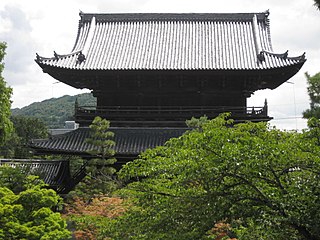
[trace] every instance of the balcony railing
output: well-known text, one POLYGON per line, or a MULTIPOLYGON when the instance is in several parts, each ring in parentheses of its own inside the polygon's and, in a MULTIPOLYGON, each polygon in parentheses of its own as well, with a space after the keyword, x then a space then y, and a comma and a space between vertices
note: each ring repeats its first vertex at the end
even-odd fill
POLYGON ((145 106, 135 107, 129 106, 107 107, 101 107, 97 108, 94 106, 80 106, 76 108, 76 114, 83 114, 88 115, 86 114, 92 115, 91 114, 95 115, 99 114, 116 115, 125 115, 130 114, 131 116, 136 115, 154 114, 158 115, 158 114, 163 116, 169 114, 173 113, 178 114, 189 114, 191 113, 196 115, 201 114, 229 112, 236 114, 257 115, 262 115, 267 116, 267 113, 265 107, 205 107, 201 106, 183 107, 153 107, 145 106))
POLYGON ((167 126, 184 124, 185 120, 190 119, 193 117, 200 117, 205 115, 209 118, 213 118, 224 112, 230 112, 233 119, 237 121, 243 121, 247 120, 256 121, 267 121, 271 119, 268 115, 268 108, 266 102, 263 107, 241 107, 219 106, 220 107, 212 106, 160 106, 162 107, 154 106, 121 106, 105 107, 83 106, 76 106, 75 113, 75 120, 80 123, 90 123, 96 115, 107 119, 116 125, 150 125, 148 124, 156 125, 158 124, 169 125, 167 126))

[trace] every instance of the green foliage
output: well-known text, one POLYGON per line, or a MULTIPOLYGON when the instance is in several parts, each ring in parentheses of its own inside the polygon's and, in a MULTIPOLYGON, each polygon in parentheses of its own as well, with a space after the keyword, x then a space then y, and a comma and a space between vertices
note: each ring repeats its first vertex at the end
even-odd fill
POLYGON ((320 167, 319 145, 314 137, 309 133, 284 132, 274 128, 270 129, 266 123, 248 123, 240 124, 230 127, 225 115, 204 123, 200 127, 188 132, 180 137, 169 141, 163 146, 145 152, 136 160, 124 166, 118 175, 124 179, 131 181, 135 179, 140 180, 131 183, 119 193, 133 199, 133 207, 113 225, 113 239, 211 239, 207 232, 217 223, 224 221, 232 226, 232 231, 227 232, 230 237, 243 237, 239 239, 319 239, 320 233, 320 203, 319 199, 320 189, 320 181, 319 177, 320 167))
MULTIPOLYGON (((57 207, 61 202, 61 198, 53 190, 44 188, 46 185, 35 176, 29 176, 22 179, 19 173, 15 173, 11 179, 7 179, 1 178, 0 187, 0 239, 26 239, 30 240, 59 239, 70 239, 70 233, 66 228, 66 222, 61 218, 60 214, 52 211, 52 209, 57 207), (16 184, 23 184, 19 192, 14 186, 15 193, 10 189, 12 186, 12 179, 16 177, 18 175, 16 184)), ((16 170, 11 168, 11 172, 8 167, 1 167, 1 176, 7 176, 16 170)))
POLYGON ((33 117, 21 116, 11 116, 11 120, 14 126, 14 130, 4 145, 2 149, 0 149, 0 155, 1 155, 7 158, 29 158, 33 155, 30 148, 26 145, 33 139, 46 138, 48 134, 48 131, 44 123, 39 119, 33 117))
POLYGON ((25 171, 24 172, 22 168, 15 167, 17 168, 13 168, 7 165, 0 165, 0 186, 8 188, 15 193, 18 193, 26 189, 25 186, 29 180, 27 179, 27 175, 25 171))
POLYGON ((186 125, 191 128, 200 128, 204 123, 208 121, 208 120, 207 116, 203 116, 198 119, 194 117, 193 116, 190 120, 186 120, 186 125))
POLYGON ((303 117, 305 118, 309 118, 314 117, 318 119, 320 119, 320 73, 318 73, 313 76, 311 76, 307 73, 305 73, 305 75, 307 79, 308 89, 307 87, 309 97, 310 99, 310 108, 303 112, 303 117))
POLYGON ((75 104, 76 99, 80 105, 84 105, 95 106, 96 104, 96 100, 91 93, 83 93, 85 94, 80 94, 73 96, 68 96, 68 95, 58 98, 54 98, 46 100, 40 102, 32 103, 31 105, 24 107, 20 109, 12 109, 12 115, 17 116, 15 115, 20 115, 38 118, 44 122, 49 129, 58 128, 63 128, 65 121, 73 120, 75 104))
POLYGON ((314 141, 314 145, 315 144, 319 146, 320 146, 320 120, 314 117, 312 117, 308 119, 308 124, 309 130, 304 133, 307 134, 310 139, 311 137, 314 141))
POLYGON ((82 182, 79 183, 75 190, 76 194, 82 197, 91 199, 94 195, 101 194, 106 194, 111 192, 118 187, 119 183, 114 177, 116 170, 112 166, 116 161, 116 159, 111 157, 115 154, 114 149, 115 143, 112 139, 114 135, 109 129, 110 123, 106 120, 99 117, 96 117, 90 126, 91 132, 91 136, 85 141, 92 146, 88 151, 93 157, 92 159, 88 160, 86 169, 87 175, 82 182))
POLYGON ((3 60, 5 55, 6 44, 1 42, 0 43, 0 146, 6 141, 11 132, 12 132, 13 128, 12 124, 9 118, 11 114, 10 110, 11 104, 10 98, 12 93, 12 89, 11 88, 6 86, 6 83, 2 75, 4 68, 3 60))
POLYGON ((115 143, 112 139, 115 135, 113 133, 109 131, 110 123, 110 122, 100 117, 96 117, 90 126, 91 132, 91 136, 85 141, 88 143, 93 146, 88 152, 89 153, 97 158, 102 160, 101 163, 103 165, 109 165, 115 163, 113 162, 106 162, 107 158, 114 155, 115 153, 114 149, 115 143))
POLYGON ((18 136, 23 139, 22 143, 26 143, 32 139, 43 138, 47 137, 48 133, 48 131, 44 123, 39 119, 34 117, 22 116, 12 116, 11 119, 14 125, 15 130, 18 136))

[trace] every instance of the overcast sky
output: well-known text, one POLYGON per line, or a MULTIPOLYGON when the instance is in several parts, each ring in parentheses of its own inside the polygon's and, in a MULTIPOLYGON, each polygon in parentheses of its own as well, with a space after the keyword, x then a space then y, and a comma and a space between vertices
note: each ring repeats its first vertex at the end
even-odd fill
POLYGON ((296 56, 306 53, 307 61, 298 74, 275 90, 258 91, 248 101, 248 106, 262 106, 266 97, 269 107, 269 116, 275 117, 271 123, 282 129, 301 129, 306 127, 305 120, 301 119, 301 112, 309 107, 309 99, 307 93, 304 73, 307 72, 312 75, 320 71, 320 13, 313 5, 313 0, 225 0, 221 1, 207 0, 77 0, 56 0, 52 1, 42 0, 0 0, 0 41, 6 41, 8 46, 5 61, 5 69, 4 76, 9 86, 13 87, 12 108, 21 107, 53 97, 59 97, 67 94, 72 95, 88 91, 75 89, 57 81, 47 74, 43 73, 41 69, 34 61, 36 54, 46 57, 53 57, 53 50, 60 54, 70 53, 76 38, 80 10, 87 13, 159 12, 191 13, 246 12, 261 12, 270 9, 271 37, 275 53, 282 53, 289 49, 289 57, 296 56))

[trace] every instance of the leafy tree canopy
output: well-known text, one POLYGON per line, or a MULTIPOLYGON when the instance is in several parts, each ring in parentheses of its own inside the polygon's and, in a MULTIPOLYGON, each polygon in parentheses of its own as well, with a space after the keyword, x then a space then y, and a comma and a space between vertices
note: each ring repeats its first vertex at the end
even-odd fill
POLYGON ((47 240, 55 239, 56 240, 70 239, 71 235, 67 229, 65 220, 62 219, 59 213, 52 212, 52 209, 58 206, 62 199, 51 189, 47 189, 45 184, 35 176, 29 176, 22 179, 18 168, 14 169, 2 165, 0 168, 1 177, 0 182, 0 239, 10 239, 47 240), (15 186, 15 193, 10 188, 13 186, 12 181, 18 184, 24 183, 19 192, 15 186), (11 178, 9 177, 9 173, 12 173, 11 178))
POLYGON ((29 158, 33 156, 31 149, 28 147, 28 143, 33 139, 46 138, 48 134, 48 130, 45 124, 39 119, 34 117, 22 116, 11 116, 11 120, 14 126, 14 130, 0 151, 0 155, 1 155, 7 158, 29 158))
POLYGON ((12 89, 9 87, 7 87, 3 77, 2 78, 2 73, 4 69, 3 58, 4 60, 6 45, 7 44, 0 42, 0 146, 3 144, 8 137, 12 130, 12 124, 9 118, 11 114, 10 109, 11 105, 10 98, 12 93, 12 89))
POLYGON ((8 188, 15 193, 18 193, 22 191, 26 190, 26 186, 31 182, 27 179, 27 175, 25 170, 24 172, 22 168, 13 168, 7 165, 0 165, 0 187, 4 187, 8 188))
POLYGON ((320 119, 320 73, 318 73, 313 76, 312 76, 307 73, 305 73, 305 75, 307 79, 308 89, 307 87, 309 97, 310 99, 310 109, 307 110, 303 112, 303 117, 305 118, 309 118, 314 117, 318 119, 320 119))
POLYGON ((231 228, 226 232, 230 238, 235 237, 242 239, 320 239, 320 204, 319 200, 320 188, 320 181, 319 177, 320 165, 319 147, 317 138, 309 132, 301 133, 280 131, 274 128, 269 128, 266 123, 248 123, 240 124, 230 127, 230 122, 225 115, 203 123, 201 127, 188 132, 181 137, 168 141, 165 145, 145 152, 136 160, 124 166, 119 175, 124 179, 131 182, 121 193, 134 199, 132 208, 122 217, 117 221, 111 234, 116 239, 215 239, 213 227, 222 222, 231 228))
POLYGON ((32 139, 36 139, 43 138, 47 137, 48 133, 48 130, 45 125, 44 122, 39 119, 34 117, 24 116, 12 116, 11 119, 14 125, 14 128, 17 134, 22 140, 23 143, 26 143, 32 139))

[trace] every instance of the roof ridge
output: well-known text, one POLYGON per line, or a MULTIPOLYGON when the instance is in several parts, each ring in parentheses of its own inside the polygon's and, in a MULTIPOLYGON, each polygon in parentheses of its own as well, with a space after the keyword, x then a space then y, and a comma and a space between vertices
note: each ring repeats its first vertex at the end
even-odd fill
POLYGON ((269 11, 254 13, 86 13, 80 12, 79 14, 81 18, 80 22, 86 22, 90 21, 94 16, 98 22, 120 22, 139 21, 137 22, 146 21, 213 21, 222 20, 220 21, 227 20, 240 20, 251 21, 254 15, 257 15, 258 20, 265 21, 269 14, 269 11))

